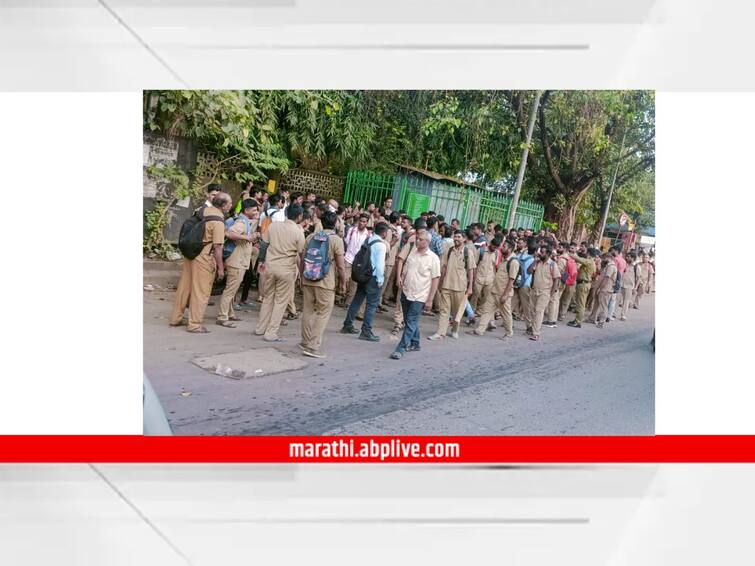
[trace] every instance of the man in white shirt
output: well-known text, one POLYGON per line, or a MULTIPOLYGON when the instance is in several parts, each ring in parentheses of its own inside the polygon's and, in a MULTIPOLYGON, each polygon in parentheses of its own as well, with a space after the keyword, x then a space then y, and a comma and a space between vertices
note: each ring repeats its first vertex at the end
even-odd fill
POLYGON ((362 213, 359 217, 358 223, 349 230, 345 237, 345 252, 344 256, 346 268, 346 272, 348 288, 344 298, 346 307, 352 301, 356 292, 356 284, 351 278, 352 264, 357 253, 370 234, 367 225, 369 218, 368 213, 362 213))
POLYGON ((430 236, 425 229, 419 229, 415 235, 415 248, 408 254, 399 282, 401 294, 400 298, 404 321, 404 332, 395 350, 390 357, 397 360, 402 358, 403 354, 408 351, 418 351, 420 347, 420 331, 419 322, 422 310, 431 311, 434 297, 438 287, 441 273, 440 260, 437 255, 429 250, 430 236))

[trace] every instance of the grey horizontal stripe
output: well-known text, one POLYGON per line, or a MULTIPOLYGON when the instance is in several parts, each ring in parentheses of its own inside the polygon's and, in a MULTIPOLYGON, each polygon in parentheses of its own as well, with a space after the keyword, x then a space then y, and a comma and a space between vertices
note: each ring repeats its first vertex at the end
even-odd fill
POLYGON ((289 524, 293 525, 304 524, 345 525, 351 524, 364 525, 431 525, 435 526, 456 525, 473 526, 496 525, 585 525, 590 523, 590 518, 575 517, 551 518, 513 517, 495 518, 477 517, 441 518, 419 517, 400 517, 370 518, 357 517, 353 518, 249 518, 227 519, 191 519, 187 521, 179 520, 179 522, 205 523, 250 524, 289 524))
POLYGON ((194 49, 219 50, 280 50, 284 51, 299 50, 316 50, 320 51, 331 50, 382 51, 516 51, 586 51, 590 49, 590 44, 298 44, 250 44, 248 45, 195 45, 190 47, 194 49))

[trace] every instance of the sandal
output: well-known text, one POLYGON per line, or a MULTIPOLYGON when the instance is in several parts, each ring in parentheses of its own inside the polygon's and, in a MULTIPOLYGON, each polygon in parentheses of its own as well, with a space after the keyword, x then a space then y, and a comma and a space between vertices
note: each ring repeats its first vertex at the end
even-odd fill
POLYGON ((238 322, 242 321, 242 319, 233 315, 232 315, 228 317, 228 319, 229 321, 238 322))
POLYGON ((184 326, 186 325, 186 321, 187 320, 183 319, 179 322, 174 324, 175 323, 169 323, 169 326, 172 327, 177 327, 184 326))
POLYGON ((529 340, 535 341, 539 341, 540 339, 540 337, 538 336, 530 335, 529 338, 529 340))
POLYGON ((187 332, 192 333, 210 333, 210 331, 204 327, 200 327, 199 329, 191 330, 187 330, 187 332))
POLYGON ((228 328, 236 328, 236 325, 229 321, 230 319, 225 321, 219 320, 216 321, 216 324, 223 327, 228 328))

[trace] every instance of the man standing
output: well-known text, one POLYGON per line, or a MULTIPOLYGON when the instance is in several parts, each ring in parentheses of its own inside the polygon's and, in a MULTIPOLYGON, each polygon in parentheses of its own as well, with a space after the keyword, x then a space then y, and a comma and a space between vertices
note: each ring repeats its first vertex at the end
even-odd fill
POLYGON ((566 262, 566 271, 568 275, 564 285, 563 291, 560 298, 560 302, 558 312, 558 321, 563 321, 574 297, 578 272, 577 264, 570 255, 576 253, 577 248, 576 243, 572 242, 567 245, 566 243, 561 243, 561 247, 564 249, 563 257, 566 262))
POLYGON ((259 206, 256 200, 247 199, 242 202, 242 213, 238 215, 230 228, 225 233, 226 239, 233 243, 234 247, 229 257, 225 261, 226 285, 221 298, 217 317, 216 324, 229 328, 236 328, 234 322, 241 320, 233 314, 232 303, 237 292, 242 283, 246 271, 250 268, 253 246, 259 235, 253 231, 253 220, 256 216, 259 206))
POLYGON ((511 300, 514 293, 513 285, 519 272, 520 265, 514 253, 515 242, 511 240, 501 242, 500 251, 503 259, 496 273, 489 293, 481 304, 479 312, 479 322, 477 328, 469 333, 479 336, 483 335, 485 331, 496 328, 493 324, 496 309, 500 308, 502 316, 502 322, 505 333, 503 339, 507 339, 513 336, 513 322, 511 306, 511 300))
POLYGON ((210 183, 206 189, 207 194, 207 198, 202 207, 208 208, 213 206, 212 202, 215 197, 220 193, 222 189, 221 185, 214 183, 210 183))
POLYGON ((527 243, 527 247, 518 257, 521 265, 520 266, 524 273, 521 286, 516 289, 516 293, 518 300, 521 318, 526 322, 526 333, 531 335, 533 318, 531 297, 532 277, 532 273, 529 269, 535 260, 534 256, 537 252, 538 248, 537 244, 531 240, 527 243))
POLYGON ((474 271, 476 267, 475 254, 471 253, 464 245, 464 237, 462 231, 455 231, 454 236, 454 245, 443 253, 441 260, 441 276, 440 285, 442 297, 438 329, 438 331, 427 339, 436 340, 444 338, 449 326, 449 317, 454 322, 451 330, 451 338, 459 339, 458 328, 468 297, 472 295, 474 275, 474 271))
POLYGON ((605 322, 610 322, 614 317, 614 313, 618 300, 624 274, 627 268, 627 264, 621 253, 622 246, 613 246, 608 250, 617 268, 617 276, 613 291, 609 299, 607 315, 605 322))
MULTIPOLYGON (((386 263, 385 278, 381 292, 382 303, 387 304, 395 288, 395 274, 394 267, 400 240, 400 215, 396 212, 391 212, 389 216, 389 223, 388 242, 389 250, 386 259, 386 263)), ((388 310, 380 307, 377 309, 384 312, 388 310)))
POLYGON ((437 231, 437 217, 433 216, 429 216, 426 221, 427 225, 427 231, 431 238, 430 245, 430 249, 440 257, 443 253, 443 238, 437 231))
POLYGON ((293 300, 298 269, 299 254, 303 251, 305 241, 303 232, 297 224, 303 215, 302 207, 292 203, 286 209, 287 219, 282 222, 272 222, 261 238, 267 245, 264 262, 264 297, 257 326, 254 335, 264 335, 264 340, 270 342, 285 342, 277 334, 287 306, 293 300))
MULTIPOLYGON (((326 275, 320 279, 316 280, 308 278, 304 260, 306 256, 306 251, 301 263, 301 274, 303 301, 300 349, 304 355, 317 358, 325 357, 321 350, 322 338, 334 306, 336 283, 336 269, 342 292, 346 286, 346 278, 343 241, 334 231, 337 216, 335 212, 327 211, 321 215, 322 233, 327 236, 328 256, 329 269, 326 275)), ((312 240, 321 233, 317 232, 307 238, 305 250, 309 250, 312 240)))
POLYGON ((405 322, 403 334, 395 350, 390 357, 394 359, 400 359, 406 351, 420 351, 420 328, 419 324, 422 310, 431 310, 434 296, 437 290, 441 272, 439 257, 429 250, 430 237, 425 230, 419 230, 415 238, 415 248, 407 256, 403 273, 399 280, 400 301, 405 322))
POLYGON ((360 334, 359 339, 376 342, 381 339, 372 332, 372 324, 380 298, 380 290, 384 281, 385 261, 387 253, 387 246, 385 241, 389 228, 386 223, 380 222, 375 227, 375 233, 364 243, 368 247, 371 269, 371 277, 364 283, 358 283, 354 297, 349 306, 346 318, 340 333, 349 334, 360 334), (366 300, 367 304, 360 333, 353 325, 361 305, 366 300))
POLYGON ((560 272, 556 263, 551 257, 552 250, 548 245, 540 249, 535 260, 527 270, 533 275, 531 296, 532 308, 532 324, 529 339, 535 341, 539 341, 544 314, 554 294, 557 293, 560 280, 560 272))
POLYGON ((645 293, 650 271, 650 266, 648 262, 648 258, 644 251, 641 251, 639 262, 637 266, 636 289, 633 307, 635 309, 639 309, 640 300, 645 293))
POLYGON ((475 272, 474 291, 470 301, 473 311, 477 311, 486 300, 491 290, 498 265, 500 256, 498 249, 502 242, 502 238, 496 237, 489 242, 487 248, 482 253, 475 272))
POLYGON ((345 238, 345 260, 347 283, 347 291, 344 297, 344 306, 349 305, 353 300, 356 290, 356 284, 351 278, 352 265, 355 257, 361 247, 367 240, 369 236, 369 232, 367 227, 370 216, 366 213, 361 213, 358 217, 358 223, 350 228, 345 238))
POLYGON ((393 211, 392 206, 393 201, 392 197, 388 197, 384 199, 383 204, 383 214, 386 218, 390 216, 393 211))
POLYGON ((192 260, 184 258, 182 272, 176 292, 174 305, 169 324, 174 327, 183 325, 184 310, 189 307, 189 318, 186 331, 193 333, 205 333, 209 332, 202 324, 216 274, 220 280, 225 276, 222 252, 225 235, 224 215, 231 210, 232 200, 228 193, 217 192, 212 199, 211 206, 201 208, 195 213, 205 218, 202 251, 192 260))
POLYGON ((620 304, 620 321, 625 321, 627 312, 634 298, 634 292, 636 285, 636 253, 630 252, 627 256, 627 267, 622 278, 621 283, 620 296, 619 300, 620 304))
POLYGON ((593 248, 587 249, 585 244, 582 243, 577 254, 569 253, 570 257, 579 265, 576 288, 575 292, 576 296, 576 310, 575 319, 569 322, 568 326, 577 328, 581 328, 581 324, 584 318, 586 303, 595 269, 594 257, 598 256, 599 252, 593 248))
MULTIPOLYGON (((419 218, 415 220, 412 231, 411 226, 403 232, 401 242, 394 267, 396 274, 396 282, 399 289, 399 298, 402 281, 402 273, 405 262, 408 256, 416 245, 416 237, 426 231, 426 222, 419 218)), ((390 335, 396 339, 404 326, 404 321, 402 308, 400 300, 396 300, 393 320, 394 326, 390 335)))
POLYGON ((593 312, 592 320, 598 328, 603 328, 607 317, 608 305, 614 286, 617 276, 617 269, 613 256, 609 253, 605 253, 602 259, 602 269, 599 277, 594 300, 596 303, 593 312))

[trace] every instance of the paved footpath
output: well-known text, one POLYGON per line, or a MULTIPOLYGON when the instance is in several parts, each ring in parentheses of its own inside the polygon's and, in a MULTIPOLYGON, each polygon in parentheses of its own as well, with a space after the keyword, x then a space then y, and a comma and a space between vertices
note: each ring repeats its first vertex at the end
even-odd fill
POLYGON ((630 310, 628 322, 613 321, 601 329, 588 324, 577 330, 560 323, 557 329, 544 328, 539 343, 525 339, 523 322, 515 322, 515 337, 507 343, 499 340, 500 330, 478 338, 462 333, 460 340, 427 341, 438 319, 422 317, 422 351, 407 354, 399 361, 388 359, 396 344, 388 338, 392 322, 388 314, 379 314, 374 329, 382 337, 381 343, 369 343, 338 333, 346 311, 336 306, 322 345, 327 359, 303 358, 299 352, 300 322, 294 320, 280 330, 287 343, 275 346, 284 356, 304 360, 310 365, 303 369, 236 380, 210 373, 190 363, 193 358, 271 347, 252 332, 259 311, 239 311, 244 320, 233 330, 214 325, 217 306, 208 306, 205 323, 211 334, 188 334, 184 328, 170 328, 167 323, 174 294, 169 291, 144 292, 144 367, 155 388, 176 434, 199 435, 454 434, 466 435, 645 435, 654 433, 654 355, 649 345, 654 329, 654 295, 646 296, 640 310, 630 310))

